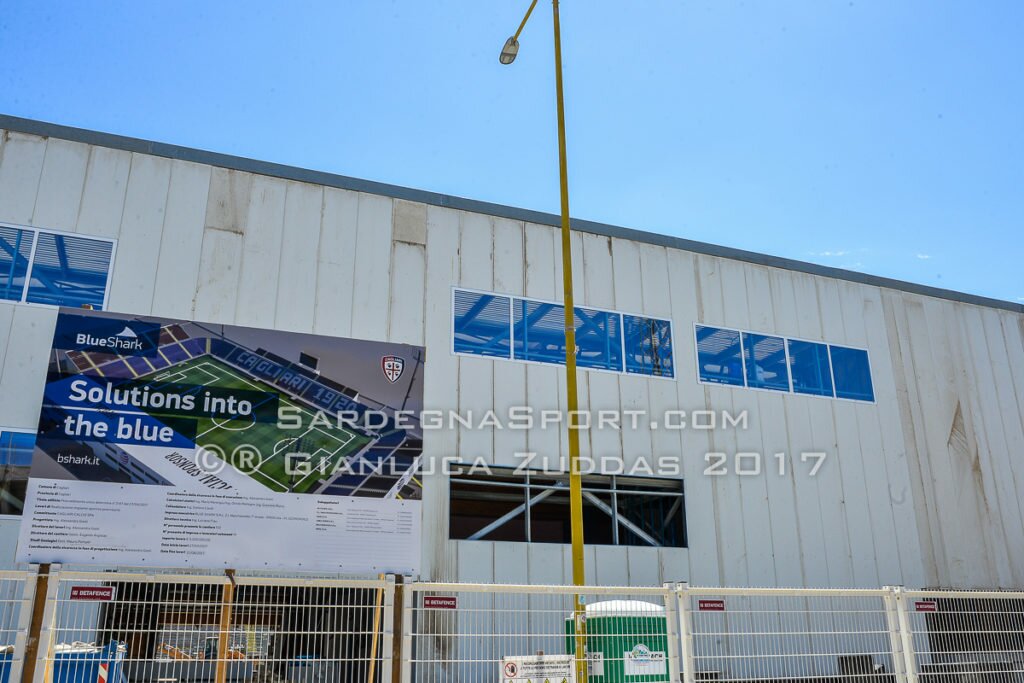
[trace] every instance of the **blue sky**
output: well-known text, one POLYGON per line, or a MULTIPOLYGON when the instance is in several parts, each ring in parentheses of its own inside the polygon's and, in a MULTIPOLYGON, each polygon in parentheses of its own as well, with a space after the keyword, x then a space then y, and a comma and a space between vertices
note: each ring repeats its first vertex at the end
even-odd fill
MULTIPOLYGON (((923 0, 785 1, 562 0, 572 215, 579 217, 877 274, 1024 303, 1024 39, 1024 2, 923 0)), ((6 0, 0 16, 0 112, 239 155, 551 212, 558 210, 550 3, 542 0, 520 40, 521 54, 513 67, 500 66, 495 56, 522 16, 529 0, 336 1, 319 3, 121 2, 88 3, 6 0)))

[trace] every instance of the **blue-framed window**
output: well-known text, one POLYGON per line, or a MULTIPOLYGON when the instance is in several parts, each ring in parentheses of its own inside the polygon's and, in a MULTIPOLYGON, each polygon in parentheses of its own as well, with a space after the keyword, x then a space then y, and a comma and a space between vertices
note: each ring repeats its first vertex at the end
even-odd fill
MULTIPOLYGON (((564 307, 558 304, 517 298, 514 302, 513 326, 514 342, 513 353, 516 360, 561 364, 565 363, 564 307)), ((578 367, 622 372, 622 339, 621 316, 616 313, 574 306, 574 327, 576 335, 576 361, 578 367)))
POLYGON ((36 435, 32 432, 0 431, 0 514, 17 515, 22 513, 36 435))
POLYGON ((113 249, 111 242, 43 232, 38 232, 26 298, 27 302, 79 307, 85 303, 99 309, 103 306, 113 249))
POLYGON ((519 360, 550 363, 556 364, 565 361, 564 331, 564 308, 559 305, 516 298, 514 305, 513 332, 515 339, 513 347, 514 359, 519 360))
MULTIPOLYGON (((621 371, 622 365, 622 327, 621 316, 617 313, 578 307, 574 307, 576 344, 577 348, 576 359, 578 367, 604 370, 621 371)), ((564 315, 563 308, 559 306, 559 313, 564 315)))
MULTIPOLYGON (((565 364, 564 306, 555 303, 467 290, 455 289, 453 293, 453 349, 455 353, 554 364, 565 364)), ((574 307, 577 367, 652 376, 674 377, 674 364, 670 322, 585 307, 574 307)))
POLYGON ((793 392, 798 393, 821 396, 834 396, 832 384, 827 344, 795 340, 788 340, 788 347, 790 359, 790 370, 792 378, 793 392))
POLYGON ((104 307, 112 263, 114 245, 112 241, 65 234, 36 229, 0 225, 0 299, 22 302, 79 307, 87 305, 100 310, 104 307))
POLYGON ((740 334, 738 331, 701 325, 696 325, 696 341, 698 360, 698 372, 700 381, 735 386, 744 386, 743 365, 740 334))
POLYGON ((744 361, 746 373, 746 383, 747 387, 784 391, 789 392, 789 374, 787 370, 785 340, 780 337, 744 332, 742 334, 744 361))
POLYGON ((828 397, 873 402, 874 394, 867 351, 823 343, 698 324, 694 326, 698 363, 698 378, 700 382, 828 397))
POLYGON ((509 358, 511 345, 510 332, 510 321, 511 299, 507 297, 457 290, 454 294, 454 351, 460 353, 496 357, 509 358))
POLYGON ((625 335, 624 345, 625 351, 625 367, 627 373, 666 377, 674 377, 671 326, 669 321, 630 315, 623 315, 625 335))
POLYGON ((873 401, 874 397, 868 355, 865 350, 830 345, 830 354, 836 397, 867 401, 873 401))
POLYGON ((30 231, 0 225, 0 299, 20 301, 23 295, 34 234, 30 231))

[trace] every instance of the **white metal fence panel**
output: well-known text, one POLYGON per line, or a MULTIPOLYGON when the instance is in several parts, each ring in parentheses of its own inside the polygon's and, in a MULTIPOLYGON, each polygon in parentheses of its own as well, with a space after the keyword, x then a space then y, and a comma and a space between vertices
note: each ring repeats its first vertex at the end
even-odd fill
POLYGON ((575 656, 574 595, 581 592, 586 604, 586 647, 590 655, 590 677, 592 681, 676 681, 679 672, 674 590, 658 588, 593 587, 416 583, 408 585, 404 608, 403 683, 496 683, 506 679, 504 665, 519 658, 536 655, 575 656))
POLYGON ((33 601, 36 583, 36 573, 21 571, 0 571, 0 680, 19 681, 21 676, 33 606, 33 601))
POLYGON ((686 627, 692 640, 686 660, 693 663, 689 681, 791 680, 796 679, 879 681, 901 679, 900 660, 892 655, 897 622, 888 614, 884 590, 817 591, 808 590, 693 588, 680 589, 683 617, 689 616, 690 624, 686 627))
POLYGON ((59 572, 52 581, 41 641, 42 664, 37 667, 37 681, 48 683, 204 683, 208 682, 313 683, 339 681, 358 683, 385 683, 390 681, 394 580, 346 580, 137 574, 115 573, 59 572))
MULTIPOLYGON (((1024 592, 930 591, 896 589, 858 590, 699 588, 683 584, 646 588, 414 583, 403 586, 403 613, 395 615, 396 589, 393 577, 379 580, 57 571, 50 575, 41 626, 34 683, 390 683, 395 675, 404 683, 494 683, 509 679, 504 665, 541 653, 564 658, 575 655, 574 595, 581 593, 587 606, 586 635, 591 683, 655 683, 713 681, 865 683, 1024 683, 1024 592), (395 639, 395 616, 399 617, 402 639, 395 639), (392 670, 392 658, 400 656, 401 668, 392 670)), ((37 583, 35 571, 0 573, 0 681, 21 681, 37 583)))
POLYGON ((912 591, 902 591, 901 596, 912 641, 918 679, 923 683, 1024 683, 1024 592, 912 591))

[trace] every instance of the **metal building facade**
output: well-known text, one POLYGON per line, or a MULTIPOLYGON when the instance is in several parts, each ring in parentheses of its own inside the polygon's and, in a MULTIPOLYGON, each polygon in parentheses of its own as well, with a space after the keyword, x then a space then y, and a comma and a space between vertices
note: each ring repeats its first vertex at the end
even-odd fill
MULTIPOLYGON (((636 585, 686 580, 705 585, 875 587, 883 585, 1024 588, 1024 307, 631 231, 581 222, 573 237, 577 305, 673 321, 675 374, 671 379, 587 370, 580 371, 581 407, 595 410, 708 410, 750 415, 747 430, 637 429, 589 432, 582 446, 585 454, 629 459, 644 453, 679 453, 683 464, 688 548, 589 546, 587 574, 594 583, 636 585), (698 383, 694 333, 695 323, 863 348, 869 352, 875 402, 856 402, 698 383), (767 470, 756 476, 705 476, 707 452, 761 452, 767 470), (790 466, 783 477, 771 472, 776 452, 793 465, 806 450, 830 455, 815 479, 790 466)), ((555 408, 564 403, 564 372, 555 366, 452 354, 452 287, 558 302, 562 298, 556 217, 284 167, 9 118, 0 120, 0 224, 115 240, 106 308, 117 311, 424 345, 426 406, 463 412, 531 405, 555 408)), ((423 478, 426 579, 564 584, 570 577, 568 547, 555 544, 449 540, 448 477, 436 473, 423 478)), ((0 302, 0 429, 34 429, 56 311, 51 305, 0 302)), ((427 458, 488 459, 501 466, 515 452, 565 453, 564 430, 520 431, 457 428, 428 432, 423 451, 427 458)), ((3 561, 11 563, 18 518, 0 520, 3 561)))

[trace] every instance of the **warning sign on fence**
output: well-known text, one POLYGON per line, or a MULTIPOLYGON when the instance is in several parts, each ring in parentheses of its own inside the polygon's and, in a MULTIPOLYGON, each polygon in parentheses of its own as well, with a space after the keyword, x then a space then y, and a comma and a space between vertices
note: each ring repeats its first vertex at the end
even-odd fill
POLYGON ((575 659, 573 655, 536 655, 534 656, 512 656, 502 658, 502 664, 501 679, 502 683, 575 683, 575 659))

